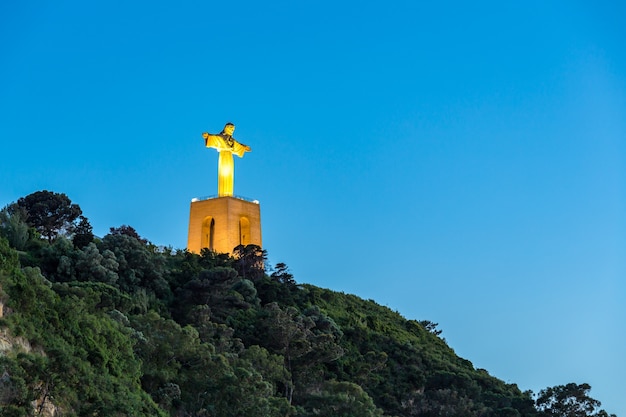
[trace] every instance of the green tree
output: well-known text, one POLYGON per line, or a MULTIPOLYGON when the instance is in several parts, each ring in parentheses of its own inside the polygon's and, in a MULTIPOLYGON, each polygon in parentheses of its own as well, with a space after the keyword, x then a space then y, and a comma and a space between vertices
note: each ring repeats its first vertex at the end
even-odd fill
POLYGON ((265 265, 267 261, 267 252, 257 245, 250 244, 248 245, 239 245, 233 249, 233 256, 235 261, 233 266, 242 277, 252 281, 256 281, 264 277, 265 273, 265 265))
POLYGON ((198 277, 188 281, 177 291, 176 310, 176 315, 182 322, 193 322, 189 315, 196 306, 206 305, 210 308, 212 320, 218 323, 225 323, 230 319, 234 320, 239 314, 259 304, 256 288, 252 282, 246 279, 242 279, 232 267, 215 267, 199 272, 198 277))
POLYGON ((10 248, 9 243, 7 239, 0 236, 0 277, 3 274, 7 274, 19 266, 18 256, 16 251, 10 248))
MULTIPOLYGON (((161 415, 153 401, 140 389, 140 363, 133 352, 132 331, 101 311, 94 304, 99 297, 87 296, 87 291, 71 291, 68 284, 53 285, 40 274, 38 268, 27 267, 22 270, 2 267, 0 273, 0 284, 8 296, 7 306, 13 311, 3 321, 8 331, 27 339, 34 348, 33 354, 23 355, 18 351, 9 353, 3 364, 5 369, 0 371, 9 389, 11 409, 7 410, 1 409, 0 415, 35 415, 31 402, 23 401, 24 398, 43 400, 48 397, 53 399, 54 404, 67 411, 69 415, 112 416, 131 415, 161 415), (60 287, 68 289, 60 295, 54 289, 60 287)), ((4 250, 0 241, 0 254, 4 250)))
POLYGON ((18 250, 22 250, 24 249, 29 238, 29 227, 26 221, 26 215, 25 211, 17 209, 17 206, 13 205, 14 206, 7 206, 0 211, 0 236, 6 237, 12 247, 18 250))
POLYGON ((288 372, 284 366, 284 361, 282 356, 269 353, 266 349, 257 345, 253 345, 246 349, 241 353, 240 358, 248 361, 253 368, 263 375, 264 380, 273 383, 275 391, 278 387, 278 385, 291 378, 288 372))
POLYGON ((316 306, 309 307, 302 313, 295 307, 282 308, 276 303, 270 303, 263 308, 265 316, 261 321, 261 343, 268 349, 284 357, 285 375, 291 375, 292 379, 283 381, 285 397, 291 402, 297 403, 297 395, 301 396, 310 388, 319 384, 323 378, 324 371, 321 365, 335 360, 344 354, 338 342, 342 335, 341 331, 337 325, 316 306))
POLYGON ((438 324, 428 320, 421 320, 420 319, 419 324, 423 326, 426 330, 435 335, 438 336, 442 333, 442 330, 437 329, 438 324))
POLYGON ((136 230, 132 227, 128 225, 123 225, 117 228, 111 227, 109 234, 114 235, 124 235, 129 236, 134 238, 145 245, 149 243, 147 239, 141 237, 136 230))
POLYGON ((16 205, 25 210, 27 217, 26 222, 33 227, 50 241, 60 234, 72 235, 76 226, 76 221, 83 212, 78 205, 71 202, 67 195, 43 190, 31 194, 18 200, 16 205))
POLYGON ((52 244, 45 244, 37 251, 38 265, 46 278, 54 282, 66 282, 76 280, 75 271, 75 266, 77 255, 80 251, 75 248, 69 239, 63 236, 59 236, 52 244))
POLYGON ((87 218, 81 215, 79 216, 80 220, 76 227, 74 236, 72 240, 74 246, 80 249, 84 248, 86 246, 94 240, 93 228, 87 218))
POLYGON ((274 270, 271 274, 270 277, 277 282, 285 284, 289 286, 295 286, 296 282, 293 276, 290 272, 288 266, 284 263, 276 263, 274 270))
POLYGON ((300 416, 341 417, 382 417, 382 411, 376 407, 372 399, 359 385, 349 382, 326 381, 322 386, 320 392, 309 396, 302 407, 307 411, 298 415, 300 416))
POLYGON ((536 400, 536 406, 543 416, 550 417, 615 417, 614 414, 608 414, 604 409, 599 409, 601 402, 587 395, 591 389, 590 385, 585 383, 581 384, 569 383, 568 384, 551 387, 544 389, 540 391, 536 400))
POLYGON ((169 284, 164 278, 166 262, 164 254, 158 252, 154 246, 130 233, 119 233, 115 232, 104 237, 99 245, 100 252, 104 255, 107 249, 113 253, 118 264, 118 274, 119 278, 116 285, 122 290, 132 294, 142 288, 152 293, 162 300, 168 299, 171 295, 169 284))
POLYGON ((77 252, 75 270, 77 280, 82 281, 95 281, 113 284, 118 280, 118 276, 117 272, 119 265, 113 252, 106 248, 101 255, 95 243, 90 243, 77 252))

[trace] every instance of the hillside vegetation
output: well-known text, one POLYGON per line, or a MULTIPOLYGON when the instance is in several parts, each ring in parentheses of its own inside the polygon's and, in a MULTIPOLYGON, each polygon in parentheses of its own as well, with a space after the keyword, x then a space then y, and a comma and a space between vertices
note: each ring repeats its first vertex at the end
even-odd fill
POLYGON ((535 395, 498 379, 455 354, 442 338, 435 322, 408 320, 376 302, 296 282, 284 263, 268 269, 266 252, 254 245, 237 247, 233 256, 206 251, 199 255, 151 244, 128 225, 114 228, 103 238, 95 237, 83 212, 63 194, 42 191, 20 199, 0 212, 0 287, 4 314, 0 323, 0 416, 134 416, 297 417, 320 416, 335 417, 486 416, 609 416, 589 394, 588 384, 570 384, 549 388, 535 395))

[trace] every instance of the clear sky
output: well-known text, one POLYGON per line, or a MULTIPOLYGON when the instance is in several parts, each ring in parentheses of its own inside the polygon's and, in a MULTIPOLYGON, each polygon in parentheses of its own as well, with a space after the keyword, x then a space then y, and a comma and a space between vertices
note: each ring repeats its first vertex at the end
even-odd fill
POLYGON ((64 193, 81 206, 99 236, 125 223, 156 244, 185 248, 190 199, 217 192, 217 152, 203 147, 202 131, 218 133, 228 120, 238 125, 234 136, 254 150, 235 162, 235 194, 261 200, 263 243, 272 263, 286 262, 298 281, 371 298, 411 319, 436 321, 456 353, 504 380, 532 390, 570 382, 588 382, 607 411, 626 416, 626 302, 626 3, 621 1, 427 2, 415 1, 117 1, 32 1, 0 3, 0 207, 40 189, 64 193))

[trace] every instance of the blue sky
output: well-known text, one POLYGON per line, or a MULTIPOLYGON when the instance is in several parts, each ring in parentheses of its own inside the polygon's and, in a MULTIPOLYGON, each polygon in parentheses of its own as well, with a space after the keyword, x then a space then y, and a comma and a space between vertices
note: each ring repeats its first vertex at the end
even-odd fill
POLYGON ((626 6, 619 1, 435 2, 403 1, 161 2, 59 1, 4 2, 0 7, 0 202, 2 206, 40 189, 63 192, 80 205, 100 236, 112 226, 130 225, 156 244, 185 248, 190 199, 217 193, 217 153, 203 147, 202 132, 218 133, 228 120, 238 125, 234 136, 254 150, 235 162, 235 194, 261 200, 264 245, 272 263, 287 262, 297 280, 373 299, 412 319, 437 321, 455 352, 501 379, 532 390, 570 382, 588 382, 607 411, 626 416, 624 395, 626 294, 626 169, 626 6))

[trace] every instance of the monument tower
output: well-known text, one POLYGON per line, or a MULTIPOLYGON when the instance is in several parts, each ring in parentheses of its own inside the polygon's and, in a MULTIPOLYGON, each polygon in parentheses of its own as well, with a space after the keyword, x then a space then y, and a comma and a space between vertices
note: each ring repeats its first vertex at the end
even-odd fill
POLYGON ((234 166, 233 153, 242 158, 245 152, 250 152, 251 148, 235 140, 232 135, 235 129, 233 123, 227 123, 221 133, 215 134, 203 133, 206 147, 216 149, 219 154, 218 163, 218 196, 201 199, 195 198, 191 201, 187 248, 190 252, 200 253, 203 248, 207 248, 219 253, 231 253, 236 246, 252 244, 262 246, 261 231, 260 208, 258 201, 252 201, 234 196, 234 166))

